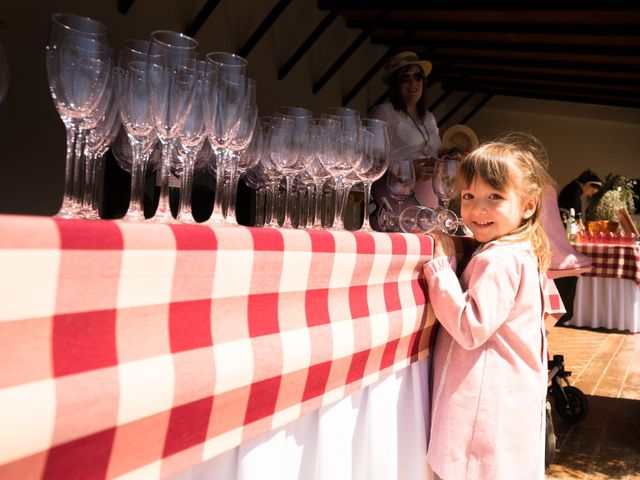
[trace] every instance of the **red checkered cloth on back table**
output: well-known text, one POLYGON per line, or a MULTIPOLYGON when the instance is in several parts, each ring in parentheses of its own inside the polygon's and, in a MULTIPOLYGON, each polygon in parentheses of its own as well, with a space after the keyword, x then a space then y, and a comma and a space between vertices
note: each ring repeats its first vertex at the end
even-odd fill
POLYGON ((432 242, 428 236, 239 228, 211 228, 200 225, 157 225, 0 215, 0 479, 52 478, 68 479, 167 477, 350 394, 427 355, 434 319, 426 305, 421 277, 422 265, 431 256, 432 242))
POLYGON ((574 244, 574 248, 578 251, 589 256, 592 261, 593 269, 585 276, 592 276, 612 278, 619 278, 633 280, 640 286, 640 246, 636 245, 624 245, 583 243, 585 244, 574 244))

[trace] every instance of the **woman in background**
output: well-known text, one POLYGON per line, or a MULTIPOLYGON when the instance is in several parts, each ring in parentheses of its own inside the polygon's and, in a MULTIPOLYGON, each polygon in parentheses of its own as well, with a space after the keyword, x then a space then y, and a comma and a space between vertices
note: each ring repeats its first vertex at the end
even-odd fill
MULTIPOLYGON (((415 173, 415 200, 424 206, 437 207, 438 203, 432 187, 432 178, 436 154, 442 145, 435 117, 427 110, 425 81, 432 68, 432 63, 420 59, 414 52, 405 51, 397 54, 387 61, 383 74, 383 81, 389 88, 389 100, 373 108, 370 117, 381 119, 389 124, 391 147, 389 172, 393 172, 393 164, 399 162, 412 162, 415 173)), ((392 198, 388 195, 385 176, 374 184, 372 192, 377 204, 381 205, 382 196, 392 203, 392 198)))

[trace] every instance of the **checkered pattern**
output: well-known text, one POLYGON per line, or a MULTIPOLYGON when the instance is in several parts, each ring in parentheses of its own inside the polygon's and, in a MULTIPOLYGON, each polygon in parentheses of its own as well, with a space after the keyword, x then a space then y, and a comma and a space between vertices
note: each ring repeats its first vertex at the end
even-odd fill
POLYGON ((142 225, 105 221, 59 220, 50 218, 0 215, 0 479, 164 478, 350 394, 427 355, 435 318, 427 306, 420 271, 433 250, 428 236, 239 228, 211 228, 199 225, 142 225))
POLYGON ((635 281, 640 287, 640 248, 637 244, 632 245, 599 244, 585 243, 583 244, 574 244, 574 248, 578 251, 590 257, 592 262, 593 268, 586 276, 629 279, 635 281))

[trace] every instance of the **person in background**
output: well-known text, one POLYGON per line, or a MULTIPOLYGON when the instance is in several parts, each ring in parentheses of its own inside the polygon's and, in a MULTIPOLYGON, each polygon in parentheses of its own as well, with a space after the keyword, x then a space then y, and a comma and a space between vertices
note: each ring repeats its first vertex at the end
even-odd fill
POLYGON ((599 190, 603 183, 596 173, 589 169, 587 169, 563 188, 558 195, 558 207, 569 211, 573 207, 576 217, 582 212, 582 196, 588 198, 599 190))
POLYGON ((550 262, 549 242, 541 224, 542 191, 551 180, 544 161, 536 156, 536 149, 523 142, 514 142, 512 137, 483 144, 461 161, 458 183, 460 190, 462 216, 479 244, 458 280, 455 269, 455 246, 450 236, 434 232, 434 256, 423 266, 432 307, 441 327, 437 332, 433 359, 432 420, 427 459, 438 479, 544 479, 545 411, 547 383, 547 344, 544 321, 546 314, 553 311, 545 300, 548 280, 545 272, 550 262))
MULTIPOLYGON (((435 117, 427 110, 425 81, 432 68, 430 61, 420 60, 415 52, 405 51, 396 54, 388 60, 384 68, 382 80, 388 87, 388 100, 372 109, 368 116, 383 120, 389 125, 391 146, 390 157, 391 164, 388 170, 392 170, 395 162, 409 161, 413 163, 416 178, 415 197, 420 204, 434 208, 439 204, 433 191, 431 179, 436 156, 441 146, 441 141, 435 117)), ((382 195, 391 201, 386 190, 386 178, 384 177, 374 183, 372 192, 378 206, 382 195)))

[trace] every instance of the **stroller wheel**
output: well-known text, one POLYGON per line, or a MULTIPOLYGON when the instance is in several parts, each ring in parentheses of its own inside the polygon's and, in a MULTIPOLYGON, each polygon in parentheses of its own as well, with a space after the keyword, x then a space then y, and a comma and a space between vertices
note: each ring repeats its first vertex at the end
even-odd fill
POLYGON ((573 386, 567 386, 562 389, 564 395, 554 395, 554 406, 559 416, 565 421, 569 423, 577 423, 583 420, 587 415, 589 411, 589 407, 587 398, 581 390, 573 386))

